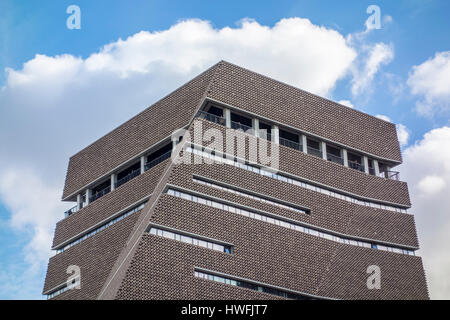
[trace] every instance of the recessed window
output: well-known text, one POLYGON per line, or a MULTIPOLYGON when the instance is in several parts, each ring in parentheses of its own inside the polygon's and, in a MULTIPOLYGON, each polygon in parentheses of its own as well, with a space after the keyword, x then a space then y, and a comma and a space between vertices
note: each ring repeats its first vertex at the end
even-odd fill
POLYGON ((362 158, 363 158, 361 155, 350 152, 348 152, 348 163, 349 167, 359 171, 365 172, 364 166, 362 162, 362 158))
POLYGON ((327 144, 326 148, 327 154, 327 160, 333 162, 343 165, 344 163, 343 159, 341 155, 341 149, 337 147, 330 145, 327 144))
POLYGON ((307 148, 308 154, 310 154, 317 157, 322 157, 322 154, 320 146, 320 142, 316 140, 309 138, 307 138, 307 148))
POLYGON ((280 144, 296 150, 302 151, 302 146, 300 142, 300 138, 299 135, 292 132, 280 129, 279 132, 279 142, 280 144))
POLYGON ((134 163, 134 164, 119 172, 117 175, 116 187, 118 187, 127 182, 131 180, 141 174, 140 162, 139 162, 134 163))
POLYGON ((231 127, 234 129, 240 129, 244 131, 246 131, 252 128, 252 119, 242 115, 235 113, 231 112, 231 127))
POLYGON ((272 139, 272 129, 271 125, 265 123, 261 121, 259 123, 259 137, 267 139, 269 141, 273 140, 272 139))
POLYGON ((91 196, 89 200, 89 202, 92 202, 105 195, 111 191, 111 180, 107 180, 102 183, 91 189, 91 196))
POLYGON ((201 270, 196 269, 194 272, 194 276, 198 278, 217 282, 223 284, 229 285, 236 286, 248 289, 273 295, 289 299, 300 300, 309 300, 313 299, 308 296, 297 293, 291 292, 286 289, 282 289, 273 287, 266 285, 246 280, 237 279, 227 275, 219 275, 208 272, 201 270))
POLYGON ((231 254, 232 252, 232 246, 206 239, 201 237, 197 235, 193 235, 181 232, 173 229, 165 228, 158 226, 150 226, 147 233, 154 235, 193 245, 202 247, 207 248, 212 250, 226 253, 231 254))
POLYGON ((220 117, 223 117, 223 109, 220 108, 216 106, 212 105, 210 105, 205 109, 207 113, 220 117))

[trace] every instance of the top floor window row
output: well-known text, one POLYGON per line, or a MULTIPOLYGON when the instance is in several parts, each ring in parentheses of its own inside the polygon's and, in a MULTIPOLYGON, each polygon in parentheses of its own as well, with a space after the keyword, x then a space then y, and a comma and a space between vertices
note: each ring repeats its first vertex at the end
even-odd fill
POLYGON ((348 150, 337 145, 324 142, 312 137, 307 136, 292 129, 269 124, 263 120, 249 117, 245 115, 221 107, 212 103, 208 103, 203 110, 198 112, 197 117, 234 129, 239 129, 246 131, 253 129, 253 133, 259 137, 302 152, 339 164, 364 173, 389 179, 399 180, 399 173, 391 170, 389 165, 355 152, 348 150))

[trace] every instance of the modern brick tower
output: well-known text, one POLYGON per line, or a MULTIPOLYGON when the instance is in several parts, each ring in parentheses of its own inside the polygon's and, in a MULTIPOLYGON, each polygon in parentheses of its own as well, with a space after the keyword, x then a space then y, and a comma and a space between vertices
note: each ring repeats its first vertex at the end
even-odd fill
POLYGON ((414 253, 419 247, 407 186, 392 169, 402 161, 395 125, 226 62, 223 60, 70 158, 62 200, 77 203, 56 226, 52 248, 58 252, 50 259, 43 293, 53 299, 418 299, 429 299, 422 259, 414 253), (218 148, 212 144, 211 133, 223 135, 223 141, 248 140, 243 149, 218 148), (66 283, 68 266, 79 268, 81 289, 69 289, 66 283), (275 161, 267 163, 253 156, 264 144, 275 161))

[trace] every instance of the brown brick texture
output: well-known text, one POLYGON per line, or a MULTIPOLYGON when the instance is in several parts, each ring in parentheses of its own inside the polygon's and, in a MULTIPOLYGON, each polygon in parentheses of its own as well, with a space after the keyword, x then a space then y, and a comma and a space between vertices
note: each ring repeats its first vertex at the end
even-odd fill
POLYGON ((413 215, 372 208, 354 204, 297 186, 293 185, 227 165, 221 164, 212 164, 208 165, 196 164, 187 165, 181 164, 176 166, 172 173, 169 183, 186 189, 195 191, 264 211, 274 213, 318 227, 349 235, 414 247, 418 247, 418 243, 413 215), (282 200, 311 209, 311 214, 307 215, 262 202, 196 183, 192 181, 193 175, 207 178, 261 194, 270 196, 274 199, 282 200))
MULTIPOLYGON (((143 235, 137 251, 133 259, 117 296, 118 299, 158 299, 193 298, 227 299, 228 290, 233 290, 224 284, 221 288, 193 277, 195 266, 307 293, 333 298, 368 299, 428 299, 421 258, 344 245, 213 208, 196 204, 186 200, 164 195, 159 202, 152 222, 220 240, 234 243, 234 253, 230 255, 151 235, 143 235), (378 290, 368 290, 366 286, 367 275, 366 270, 368 265, 380 265, 382 272, 382 288, 378 290), (333 275, 340 279, 331 281, 333 275), (348 290, 342 295, 341 290, 348 290)), ((232 298, 246 298, 249 290, 235 287, 237 295, 232 298)))
MULTIPOLYGON (((52 246, 57 246, 98 224, 143 198, 153 194, 145 208, 50 259, 44 287, 44 293, 65 282, 67 265, 81 266, 81 290, 70 290, 54 298, 57 299, 280 299, 275 296, 194 277, 194 268, 199 267, 322 297, 342 299, 428 299, 427 285, 421 258, 338 243, 164 194, 165 186, 169 184, 282 216, 342 234, 412 247, 419 247, 413 215, 361 206, 225 164, 174 164, 167 160, 57 223, 52 246), (227 254, 147 234, 143 230, 151 222, 234 244, 233 254, 227 254), (192 182, 194 174, 308 208, 310 216, 192 182), (368 265, 378 265, 381 270, 381 290, 369 290, 366 286, 368 265)), ((402 162, 395 125, 228 63, 220 62, 70 158, 63 195, 65 198, 134 157, 180 128, 188 125, 204 98, 210 98, 342 144, 395 162, 402 162)), ((319 185, 335 188, 357 196, 410 207, 407 183, 372 176, 280 145, 280 170, 319 185)), ((204 130, 213 128, 225 133, 225 127, 200 119, 204 130)), ((251 151, 247 146, 245 158, 249 157, 251 151)))
POLYGON ((118 222, 93 236, 70 248, 50 258, 44 288, 44 292, 62 284, 66 281, 69 275, 66 272, 68 266, 72 265, 76 265, 80 267, 81 275, 81 289, 77 289, 69 290, 55 297, 54 299, 96 299, 98 294, 108 275, 112 267, 123 247, 137 219, 142 211, 139 211, 118 222))
POLYGON ((64 198, 107 173, 169 135, 177 129, 188 125, 202 99, 206 96, 273 120, 322 137, 377 156, 395 161, 401 162, 401 155, 396 133, 395 125, 293 87, 226 62, 220 62, 134 117, 70 158, 63 195, 64 198))
POLYGON ((155 186, 165 166, 169 160, 166 160, 135 178, 120 186, 115 190, 107 194, 93 202, 84 208, 57 223, 52 246, 56 246, 97 224, 152 193, 155 186))
POLYGON ((397 138, 395 125, 366 114, 296 88, 240 67, 224 62, 217 71, 208 92, 208 97, 296 128, 380 157, 401 162, 401 153, 397 138))

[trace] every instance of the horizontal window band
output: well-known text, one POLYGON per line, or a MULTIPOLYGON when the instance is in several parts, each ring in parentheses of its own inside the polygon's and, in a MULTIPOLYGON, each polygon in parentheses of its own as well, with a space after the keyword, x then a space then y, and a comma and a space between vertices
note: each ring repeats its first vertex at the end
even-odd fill
POLYGON ((65 287, 67 287, 67 281, 64 281, 64 282, 50 289, 43 292, 44 293, 42 294, 47 296, 54 293, 55 292, 60 290, 64 288, 65 287))
POLYGON ((403 206, 384 201, 377 200, 355 195, 345 191, 340 190, 315 182, 286 173, 269 167, 265 167, 255 163, 251 163, 248 161, 223 152, 210 149, 206 147, 197 145, 192 143, 187 143, 186 151, 196 155, 210 159, 221 163, 230 165, 264 176, 301 187, 312 191, 319 192, 323 194, 355 204, 399 213, 407 213, 407 206, 403 206), (278 173, 273 173, 274 170, 278 173))
POLYGON ((56 250, 62 247, 71 242, 72 242, 81 237, 85 234, 99 227, 100 227, 116 217, 120 216, 120 215, 129 210, 148 200, 151 196, 152 194, 149 195, 144 197, 130 205, 120 210, 114 214, 108 217, 88 228, 66 240, 59 244, 52 247, 51 250, 56 250))
POLYGON ((285 288, 264 283, 235 276, 219 272, 197 267, 194 267, 194 276, 198 278, 216 282, 248 289, 277 296, 288 299, 299 300, 307 300, 330 299, 330 298, 313 295, 285 288))
POLYGON ((56 255, 66 250, 75 245, 80 243, 85 240, 106 229, 112 225, 139 211, 143 209, 148 201, 142 203, 129 210, 125 210, 120 214, 116 215, 114 219, 110 219, 106 222, 88 232, 74 240, 70 242, 63 246, 59 246, 56 250, 56 255))
POLYGON ((67 285, 63 285, 60 289, 57 289, 57 290, 47 294, 47 299, 50 299, 55 297, 69 290, 69 287, 67 285))
POLYGON ((232 254, 233 249, 233 245, 214 239, 205 237, 200 235, 188 232, 175 229, 165 226, 154 224, 150 224, 147 229, 146 232, 150 234, 166 238, 185 243, 229 254, 232 254))
POLYGON ((385 251, 415 256, 415 254, 412 247, 388 244, 381 241, 350 236, 317 227, 295 220, 275 214, 233 203, 229 201, 187 190, 178 186, 166 185, 166 194, 193 202, 244 216, 261 221, 290 229, 336 242, 346 244, 385 251))
MULTIPOLYGON (((374 159, 397 164, 401 164, 400 161, 382 157, 376 155, 341 143, 312 133, 295 127, 260 115, 229 104, 212 98, 210 97, 205 98, 206 103, 211 102, 220 105, 229 109, 232 111, 234 110, 252 117, 262 120, 266 122, 273 123, 281 127, 285 127, 294 131, 298 134, 303 134, 311 137, 342 148, 364 155, 369 156, 374 159)), ((336 103, 336 102, 330 100, 331 102, 336 103)))
POLYGON ((208 178, 196 175, 193 175, 193 180, 194 182, 209 186, 217 189, 235 194, 249 198, 258 201, 266 203, 286 209, 306 214, 310 214, 311 210, 305 207, 301 207, 290 203, 251 191, 232 185, 224 183, 208 178))

